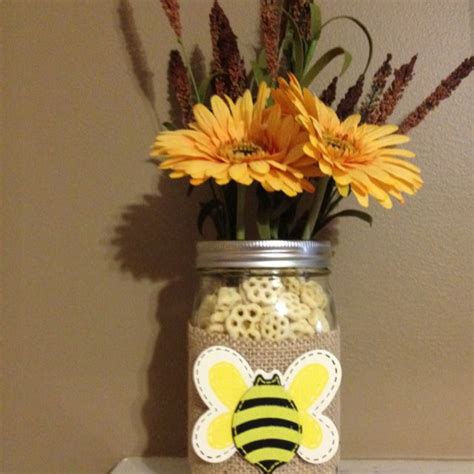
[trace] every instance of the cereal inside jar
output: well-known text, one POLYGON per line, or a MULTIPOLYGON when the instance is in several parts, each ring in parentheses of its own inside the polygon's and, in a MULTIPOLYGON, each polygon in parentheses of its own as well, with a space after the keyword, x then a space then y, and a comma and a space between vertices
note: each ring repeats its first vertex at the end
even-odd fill
POLYGON ((328 243, 312 242, 298 242, 288 252, 288 242, 281 243, 285 248, 281 253, 300 255, 299 259, 294 257, 285 261, 273 247, 279 242, 270 242, 274 245, 270 249, 268 244, 258 244, 265 241, 244 242, 203 242, 199 248, 198 265, 200 276, 200 285, 196 300, 191 324, 211 334, 217 334, 236 339, 242 339, 254 341, 280 341, 301 339, 332 331, 336 328, 334 309, 328 278, 330 247, 328 243))

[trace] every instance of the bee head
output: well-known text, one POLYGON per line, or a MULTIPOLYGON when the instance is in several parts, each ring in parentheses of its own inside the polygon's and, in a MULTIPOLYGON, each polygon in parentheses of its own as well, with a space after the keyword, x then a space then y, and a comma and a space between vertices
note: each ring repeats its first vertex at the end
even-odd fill
POLYGON ((254 384, 254 386, 271 385, 281 385, 281 381, 280 377, 278 373, 273 373, 266 377, 262 374, 258 374, 255 379, 254 384))

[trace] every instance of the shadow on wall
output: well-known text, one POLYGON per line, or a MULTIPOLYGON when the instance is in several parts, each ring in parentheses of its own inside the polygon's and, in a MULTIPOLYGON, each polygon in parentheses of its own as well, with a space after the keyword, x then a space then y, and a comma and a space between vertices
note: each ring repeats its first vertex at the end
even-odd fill
MULTIPOLYGON (((197 203, 206 192, 205 188, 198 188, 193 192, 192 201, 186 196, 187 183, 174 181, 162 176, 157 194, 144 195, 141 201, 127 206, 123 212, 111 243, 115 249, 115 258, 122 272, 132 274, 136 280, 147 279, 154 282, 166 281, 166 286, 159 292, 156 315, 159 332, 152 359, 148 365, 148 397, 142 409, 142 419, 148 433, 148 444, 142 455, 181 456, 186 455, 187 435, 187 322, 191 312, 195 278, 194 273, 195 243, 198 238, 195 224, 198 213, 197 203)), ((319 238, 332 240, 333 244, 337 244, 337 232, 334 223, 320 233, 319 238)))
POLYGON ((192 307, 194 280, 194 260, 196 236, 195 225, 197 196, 193 196, 192 201, 186 196, 187 184, 170 180, 164 177, 160 181, 158 194, 143 195, 141 202, 127 206, 123 212, 111 243, 115 249, 115 260, 119 263, 121 271, 132 274, 136 280, 147 279, 154 282, 167 281, 166 285, 159 293, 156 314, 159 332, 152 359, 148 366, 148 397, 142 409, 142 419, 148 433, 148 444, 142 455, 154 455, 181 456, 186 454, 187 411, 186 407, 187 353, 186 349, 187 323, 192 307))

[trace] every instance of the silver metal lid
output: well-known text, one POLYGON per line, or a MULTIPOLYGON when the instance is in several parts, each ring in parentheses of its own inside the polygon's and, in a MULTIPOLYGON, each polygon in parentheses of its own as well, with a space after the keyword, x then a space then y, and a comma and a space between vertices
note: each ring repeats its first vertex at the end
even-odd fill
POLYGON ((329 241, 316 241, 258 240, 256 241, 208 241, 198 242, 196 266, 198 269, 209 268, 328 268, 330 263, 331 245, 329 241))

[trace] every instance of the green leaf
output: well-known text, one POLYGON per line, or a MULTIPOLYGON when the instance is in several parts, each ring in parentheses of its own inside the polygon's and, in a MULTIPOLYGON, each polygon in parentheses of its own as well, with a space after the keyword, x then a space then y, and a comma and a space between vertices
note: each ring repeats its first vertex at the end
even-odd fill
POLYGON ((321 26, 321 30, 334 21, 339 20, 346 20, 350 21, 354 23, 362 30, 366 37, 368 42, 369 48, 368 59, 363 73, 364 75, 367 71, 371 62, 373 53, 373 41, 370 33, 366 26, 362 22, 356 18, 351 16, 346 16, 342 15, 344 16, 339 16, 332 18, 326 22, 321 26))
POLYGON ((298 206, 301 201, 303 195, 302 193, 297 196, 293 198, 286 197, 286 201, 290 204, 284 212, 279 215, 279 219, 278 238, 284 239, 288 239, 290 235, 290 227, 296 218, 298 206))
POLYGON ((316 225, 322 220, 329 214, 329 207, 333 197, 334 193, 335 182, 333 178, 330 178, 327 183, 326 189, 324 195, 321 206, 319 215, 317 220, 316 225))
POLYGON ((344 61, 343 66, 341 72, 341 76, 350 64, 352 57, 344 48, 340 47, 336 47, 329 50, 318 59, 308 71, 305 75, 300 84, 304 87, 309 87, 310 85, 321 71, 330 63, 336 58, 343 55, 344 57, 344 61))
POLYGON ((261 69, 267 69, 268 67, 267 63, 266 52, 265 48, 261 48, 257 56, 257 62, 261 69))
POLYGON ((319 230, 325 226, 334 219, 344 217, 354 217, 362 220, 372 226, 373 219, 371 215, 363 211, 355 209, 347 209, 349 210, 344 210, 329 216, 324 220, 319 230))
POLYGON ((257 85, 261 83, 261 82, 265 80, 265 74, 264 72, 257 62, 252 62, 251 65, 253 74, 257 85))
POLYGON ((345 51, 343 64, 340 75, 341 76, 345 73, 351 64, 352 62, 352 54, 347 51, 345 51))
POLYGON ((207 77, 201 81, 200 86, 199 84, 198 91, 199 95, 203 101, 204 101, 207 95, 212 79, 216 76, 214 75, 207 77))
POLYGON ((312 60, 316 49, 317 43, 317 41, 316 40, 312 40, 309 45, 308 50, 306 54, 305 67, 305 71, 312 60))
POLYGON ((303 43, 300 38, 293 41, 293 54, 295 69, 295 74, 297 78, 301 77, 303 73, 305 62, 304 48, 303 43))
POLYGON ((296 223, 290 233, 289 232, 289 237, 292 239, 300 239, 309 216, 309 212, 307 209, 298 219, 296 223))
POLYGON ((286 35, 282 38, 284 39, 281 41, 279 53, 280 59, 283 54, 283 53, 288 47, 291 41, 292 33, 291 35, 291 31, 288 27, 285 34, 286 35))
POLYGON ((292 35, 291 26, 288 21, 287 24, 284 37, 280 44, 279 53, 279 63, 284 62, 290 62, 290 60, 288 52, 292 52, 290 47, 292 39, 292 35), (285 61, 283 61, 283 58, 285 58, 285 61))
POLYGON ((280 220, 279 218, 277 219, 272 219, 270 223, 270 234, 272 239, 278 239, 279 231, 279 224, 280 220))
POLYGON ((224 214, 225 218, 226 230, 225 235, 228 240, 235 239, 236 231, 235 225, 236 223, 237 195, 237 185, 235 181, 231 181, 230 183, 226 185, 221 187, 223 196, 225 210, 224 214))
POLYGON ((312 3, 310 7, 311 9, 311 35, 313 39, 317 41, 319 39, 321 32, 321 24, 322 20, 321 15, 321 11, 319 6, 313 3, 312 3))
POLYGON ((257 229, 259 236, 260 239, 265 240, 271 239, 271 234, 270 225, 269 214, 267 213, 264 214, 258 213, 257 220, 257 229))
POLYGON ((304 43, 299 30, 298 26, 295 21, 291 14, 284 9, 282 9, 282 12, 289 20, 287 32, 293 30, 293 34, 291 36, 291 46, 294 64, 294 73, 299 80, 302 76, 305 64, 304 43))
POLYGON ((198 229, 201 235, 203 235, 203 228, 205 223, 208 218, 211 218, 215 226, 217 233, 219 237, 223 235, 222 225, 224 213, 224 209, 223 205, 221 201, 216 199, 212 199, 204 203, 200 203, 201 208, 198 217, 197 221, 198 229))
POLYGON ((271 218, 273 219, 277 219, 283 214, 288 211, 288 210, 294 203, 296 198, 292 198, 287 196, 283 194, 283 195, 280 202, 278 203, 277 207, 273 209, 271 213, 271 218))
POLYGON ((204 102, 208 94, 209 88, 211 84, 211 83, 216 77, 220 76, 225 75, 225 74, 221 72, 217 72, 203 79, 199 85, 198 90, 199 95, 202 101, 203 102, 204 102))
POLYGON ((328 215, 337 207, 344 197, 344 196, 341 195, 337 193, 337 191, 336 190, 337 196, 329 205, 327 210, 326 215, 328 215))
POLYGON ((163 122, 163 126, 168 130, 173 131, 177 129, 177 128, 173 123, 169 122, 163 122))

